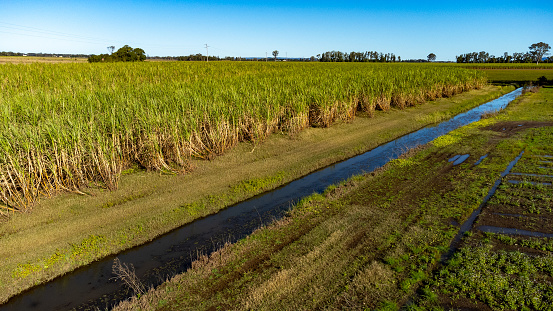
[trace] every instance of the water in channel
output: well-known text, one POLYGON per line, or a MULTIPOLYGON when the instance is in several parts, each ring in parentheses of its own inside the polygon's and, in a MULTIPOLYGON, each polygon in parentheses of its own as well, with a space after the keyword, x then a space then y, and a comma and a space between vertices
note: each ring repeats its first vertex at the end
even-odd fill
POLYGON ((114 258, 118 257, 121 262, 133 265, 137 275, 147 287, 159 285, 169 277, 187 270, 198 253, 208 254, 227 242, 234 242, 248 235, 260 226, 283 216, 290 207, 301 199, 316 192, 320 193, 329 186, 359 174, 370 172, 397 158, 408 150, 427 143, 438 137, 460 127, 479 120, 482 114, 503 109, 522 92, 522 87, 512 92, 441 123, 435 126, 425 128, 399 138, 365 153, 322 169, 278 188, 227 208, 216 214, 200 219, 166 234, 150 242, 78 269, 45 284, 40 285, 12 298, 4 305, 0 306, 0 310, 104 310, 110 308, 120 301, 129 297, 134 293, 113 279, 112 266, 114 258))

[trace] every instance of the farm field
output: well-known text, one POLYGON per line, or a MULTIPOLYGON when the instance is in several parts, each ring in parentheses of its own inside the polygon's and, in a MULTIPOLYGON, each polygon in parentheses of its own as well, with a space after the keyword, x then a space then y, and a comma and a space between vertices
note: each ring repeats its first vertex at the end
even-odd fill
POLYGON ((542 63, 538 64, 532 63, 515 63, 511 64, 499 63, 492 64, 486 63, 481 64, 455 64, 454 66, 479 70, 483 72, 491 83, 499 85, 505 85, 514 84, 519 85, 536 84, 539 78, 544 77, 549 81, 545 84, 551 85, 553 80, 553 64, 549 63, 542 63))
POLYGON ((307 198, 295 207, 286 218, 260 229, 240 242, 226 246, 210 256, 202 256, 188 272, 177 276, 158 288, 119 306, 118 310, 224 309, 229 310, 321 309, 440 310, 454 308, 488 310, 521 309, 541 310, 550 308, 553 301, 551 260, 553 251, 551 239, 553 230, 550 223, 552 186, 549 172, 553 150, 553 88, 545 87, 534 93, 528 92, 502 112, 452 132, 398 160, 394 160, 377 172, 352 178, 340 185, 329 187, 325 193, 307 198), (469 215, 480 206, 497 179, 502 181, 470 229, 454 247, 450 256, 442 257, 450 252, 450 244, 469 215), (464 153, 470 155, 465 162, 455 165, 449 160, 464 153), (490 227, 515 229, 519 232, 488 232, 490 227), (503 176, 506 169, 519 155, 521 159, 503 176), (527 236, 526 231, 534 232, 534 236, 527 236))
POLYGON ((481 70, 487 75, 489 81, 495 84, 510 84, 512 83, 522 85, 527 84, 531 82, 535 84, 541 77, 545 77, 550 85, 553 83, 553 68, 551 69, 485 69, 481 70))
POLYGON ((0 64, 20 64, 43 63, 86 63, 88 59, 84 58, 71 58, 49 57, 41 57, 25 56, 27 57, 21 56, 0 56, 0 64))
POLYGON ((479 69, 505 69, 509 70, 511 69, 534 70, 553 69, 553 63, 542 63, 537 64, 533 63, 458 63, 455 65, 466 68, 479 69))
POLYGON ((151 64, 113 66, 83 64, 35 64, 2 66, 2 119, 3 146, 3 219, 0 225, 0 240, 3 264, 0 279, 2 301, 28 287, 48 280, 102 257, 145 242, 176 227, 217 211, 231 204, 280 185, 324 166, 371 149, 396 137, 449 117, 497 97, 511 89, 489 86, 444 99, 436 98, 483 85, 482 75, 464 69, 451 76, 456 86, 447 86, 444 81, 436 80, 425 93, 414 86, 423 81, 412 80, 402 88, 393 73, 396 69, 406 77, 433 75, 440 72, 446 77, 450 69, 434 71, 432 66, 387 67, 376 64, 356 67, 345 64, 306 64, 319 80, 310 82, 298 76, 297 64, 262 67, 265 79, 253 79, 260 73, 250 64, 219 64, 219 79, 207 80, 207 75, 215 73, 213 67, 207 67, 201 76, 189 74, 202 70, 169 63, 151 64), (250 99, 250 105, 240 108, 267 123, 237 123, 238 118, 224 120, 220 114, 224 101, 240 99, 250 99), (247 97, 237 88, 227 85, 230 91, 217 93, 215 87, 225 83, 248 86, 256 85, 266 97, 275 99, 274 106, 253 107, 256 97, 247 97), (197 111, 177 105, 178 99, 187 98, 186 87, 191 84, 199 90, 194 102, 213 97, 219 100, 217 105, 204 103, 197 111), (177 117, 182 112, 189 118, 196 112, 203 117, 214 116, 215 123, 201 123, 198 133, 184 127, 177 117), (374 77, 359 69, 391 79, 384 89, 375 84, 374 93, 354 93, 375 82, 374 77), (169 144, 170 133, 191 134, 179 145, 188 151, 178 155, 174 142, 169 144), (278 93, 293 81, 302 81, 308 92, 278 93), (289 105, 287 99, 305 99, 309 104, 317 96, 323 99, 320 105, 289 105), (347 81, 357 81, 360 85, 336 84, 324 80, 335 75, 347 81), (163 103, 171 103, 178 113, 172 117, 169 109, 163 109, 163 103), (175 78, 175 70, 185 78, 181 90, 175 78), (325 88, 307 88, 310 83, 331 83, 325 88), (230 120, 242 126, 233 130, 220 124, 231 124, 230 120), (272 114, 280 116, 272 123, 263 118, 272 114), (205 146, 212 143, 209 148, 190 147, 191 141, 205 146), (96 154, 87 155, 79 142, 96 154), (117 141, 124 142, 119 148, 110 149, 117 141), (162 131, 161 124, 169 124, 170 130, 162 131), (44 77, 51 77, 48 83, 40 83, 44 77), (154 156, 149 159, 137 149, 154 156), (119 109, 126 113, 109 114, 119 109), (418 106, 424 100, 437 99, 418 106), (27 245, 33 245, 33 252, 29 252, 27 245), (103 169, 94 172, 93 165, 103 169), (138 98, 139 103, 128 100, 138 98))
POLYGON ((394 64, 390 65, 310 64, 259 64, 222 62, 213 64, 193 63, 91 64, 36 64, 3 67, 0 120, 3 120, 0 130, 3 153, 0 159, 1 192, 0 199, 6 210, 22 210, 36 201, 41 195, 61 190, 75 191, 90 183, 100 184, 111 190, 117 189, 122 171, 136 166, 150 170, 180 173, 190 170, 190 158, 211 158, 232 148, 240 141, 260 142, 273 132, 296 133, 307 127, 329 127, 334 121, 351 121, 358 110, 371 114, 377 109, 387 111, 392 107, 400 109, 430 100, 481 87, 485 84, 485 76, 475 71, 458 68, 394 64))

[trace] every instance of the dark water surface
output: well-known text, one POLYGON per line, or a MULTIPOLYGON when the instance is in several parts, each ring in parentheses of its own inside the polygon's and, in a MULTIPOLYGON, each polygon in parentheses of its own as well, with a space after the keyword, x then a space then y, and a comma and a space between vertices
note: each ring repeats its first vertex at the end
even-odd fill
POLYGON ((478 230, 485 232, 491 233, 511 235, 520 235, 533 237, 546 238, 552 238, 553 234, 524 230, 513 228, 498 227, 490 226, 480 226, 479 225, 478 230))
POLYGON ((501 183, 503 178, 509 174, 511 170, 516 164, 520 160, 524 153, 522 150, 519 155, 509 163, 504 171, 500 174, 500 178, 496 180, 496 181, 490 190, 477 209, 474 210, 468 218, 461 226, 459 231, 452 241, 449 251, 441 256, 441 261, 444 262, 452 256, 455 252, 460 241, 465 233, 472 229, 474 222, 479 215, 482 211, 482 209, 494 194, 501 183))
MULTIPOLYGON (((325 168, 271 191, 232 206, 215 214, 193 222, 164 235, 148 243, 121 253, 117 255, 121 262, 133 265, 139 278, 148 286, 158 286, 168 277, 186 271, 198 253, 208 254, 227 242, 234 242, 246 236, 263 224, 268 223, 283 216, 290 207, 301 199, 316 192, 320 193, 329 186, 359 174, 372 171, 397 158, 408 150, 427 143, 434 139, 460 127, 479 120, 482 114, 503 109, 513 100, 521 94, 522 87, 495 100, 480 106, 433 127, 428 127, 404 136, 363 154, 325 168)), ((7 304, 0 306, 0 310, 89 310, 110 308, 120 301, 133 295, 122 284, 113 280, 112 266, 115 256, 111 256, 49 282, 31 289, 9 300, 7 304)))

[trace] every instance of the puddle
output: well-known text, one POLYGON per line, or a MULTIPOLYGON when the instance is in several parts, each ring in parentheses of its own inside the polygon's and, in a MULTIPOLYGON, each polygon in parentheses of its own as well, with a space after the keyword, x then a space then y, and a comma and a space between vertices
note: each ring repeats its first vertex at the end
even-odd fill
POLYGON ((488 154, 484 154, 486 155, 481 156, 477 162, 475 162, 474 166, 475 164, 475 166, 480 164, 486 157, 487 159, 488 154))
POLYGON ((528 215, 516 214, 500 213, 493 213, 493 215, 505 216, 512 217, 529 217, 528 215))
POLYGON ((491 213, 494 215, 510 217, 523 218, 535 218, 546 219, 546 217, 537 215, 535 214, 524 215, 520 214, 499 213, 491 213))
MULTIPOLYGON (((282 217, 289 208, 301 199, 316 192, 320 193, 330 185, 335 184, 352 176, 373 171, 415 147, 426 144, 434 139, 462 126, 480 120, 480 116, 486 112, 503 109, 513 100, 521 94, 522 87, 510 93, 434 126, 421 129, 360 155, 320 170, 273 190, 227 208, 216 214, 200 219, 166 234, 152 241, 121 253, 117 255, 121 262, 134 265, 136 274, 147 287, 157 287, 169 276, 184 272, 190 267, 197 252, 208 254, 227 242, 234 242, 250 234, 261 225, 282 217)), ((7 304, 0 306, 0 310, 81 310, 108 309, 120 301, 132 296, 124 286, 112 280, 112 266, 115 256, 111 256, 76 270, 47 283, 38 286, 9 300, 7 304)))
POLYGON ((460 224, 455 220, 450 220, 449 224, 455 226, 460 226, 460 224))
POLYGON ((467 160, 470 156, 470 154, 465 154, 463 155, 457 155, 449 159, 448 162, 453 162, 453 166, 455 166, 460 164, 467 160))
POLYGON ((501 183, 502 178, 505 177, 521 158, 525 151, 521 151, 521 153, 512 161, 508 165, 505 170, 501 173, 501 177, 496 181, 490 190, 477 209, 474 210, 469 217, 461 226, 459 231, 455 237, 450 245, 449 251, 441 257, 442 262, 443 262, 450 258, 456 250, 459 243, 463 235, 471 229, 475 220, 481 212, 483 207, 495 193, 498 187, 501 183))
POLYGON ((536 185, 551 186, 552 184, 553 183, 541 182, 537 182, 525 181, 511 180, 507 180, 508 183, 515 184, 527 184, 536 185))
POLYGON ((553 175, 534 174, 530 173, 510 173, 510 175, 525 176, 538 177, 542 177, 553 178, 553 175))
POLYGON ((552 238, 553 234, 523 230, 513 228, 509 228, 489 226, 479 226, 477 229, 483 232, 495 233, 498 234, 519 235, 535 237, 546 238, 552 238))

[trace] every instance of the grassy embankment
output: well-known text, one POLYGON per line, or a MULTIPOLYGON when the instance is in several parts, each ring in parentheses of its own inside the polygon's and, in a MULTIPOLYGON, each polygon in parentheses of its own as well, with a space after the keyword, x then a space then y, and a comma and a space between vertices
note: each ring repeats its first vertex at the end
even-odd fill
MULTIPOLYGON (((471 234, 459 253, 443 267, 439 268, 439 258, 447 251, 451 240, 470 213, 478 207, 495 181, 521 150, 526 150, 520 167, 524 171, 524 161, 538 155, 553 154, 553 88, 544 88, 538 93, 529 93, 493 118, 484 119, 439 138, 408 157, 393 161, 379 172, 356 177, 336 187, 331 187, 322 195, 312 195, 294 208, 288 217, 258 231, 250 236, 211 255, 200 258, 191 269, 131 303, 125 303, 118 309, 195 310, 221 309, 234 310, 393 309, 404 306, 410 309, 456 306, 463 307, 466 301, 497 309, 524 306, 538 309, 551 307, 552 254, 551 239, 529 239, 522 237, 471 234), (470 153, 468 160, 456 167, 447 160, 454 156, 470 153), (497 251, 507 245, 511 245, 509 252, 497 251), (488 155, 478 166, 474 164, 480 157, 488 155)), ((532 196, 510 201, 522 207, 516 211, 532 217, 538 212, 551 213, 551 188, 543 187, 537 190, 525 183, 521 186, 504 186, 489 204, 495 204, 512 189, 530 188, 532 196)), ((543 224, 549 232, 553 232, 550 223, 543 224)))
MULTIPOLYGON (((183 175, 163 174, 145 171, 136 165, 122 172, 117 190, 107 191, 100 183, 78 188, 86 195, 58 192, 51 198, 42 197, 27 213, 15 213, 0 223, 0 256, 3 268, 0 272, 1 301, 28 287, 48 280, 102 257, 142 243, 183 224, 212 213, 231 204, 304 175, 316 169, 370 149, 396 137, 478 105, 507 91, 489 87, 482 90, 469 92, 449 99, 442 99, 402 110, 392 107, 387 112, 371 111, 372 119, 366 112, 352 122, 341 123, 328 129, 311 128, 291 136, 285 132, 273 135, 261 145, 257 141, 240 143, 233 149, 211 161, 190 159, 189 167, 195 167, 192 174, 183 175)), ((84 101, 96 98, 95 103, 112 99, 104 93, 121 94, 114 98, 126 103, 127 94, 121 90, 116 80, 100 81, 91 80, 82 87, 79 81, 67 82, 58 89, 55 82, 50 87, 63 95, 64 88, 83 87, 84 95, 74 90, 67 97, 47 93, 48 88, 28 92, 22 89, 15 93, 12 84, 3 84, 14 93, 7 92, 2 95, 15 94, 21 113, 13 116, 22 121, 41 121, 52 114, 36 114, 24 109, 25 97, 36 96, 47 101, 55 99, 58 104, 69 103, 73 97, 84 101), (94 90, 94 83, 108 83, 105 88, 94 90)), ((42 76, 56 73, 56 68, 36 66, 32 70, 44 70, 42 76)), ((32 79, 18 85, 33 86, 32 79)), ((85 115, 92 119, 98 117, 93 113, 85 115)), ((71 71, 57 72, 63 77, 71 71)), ((166 72, 163 77, 174 76, 172 72, 166 72)), ((11 76, 21 82, 22 75, 11 76)), ((78 78, 86 82, 88 74, 78 78)), ((110 67, 98 67, 97 70, 105 70, 110 67)))

